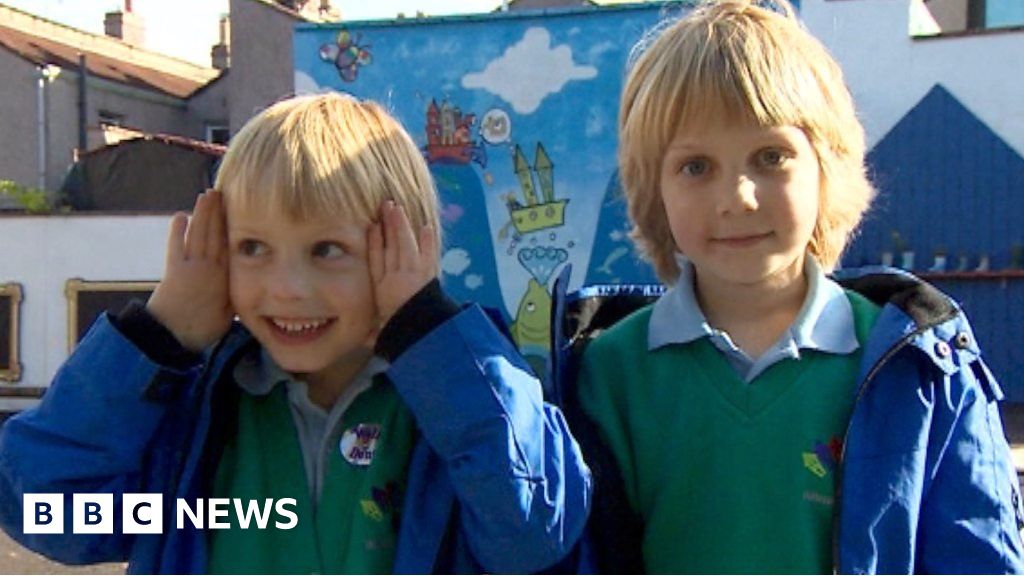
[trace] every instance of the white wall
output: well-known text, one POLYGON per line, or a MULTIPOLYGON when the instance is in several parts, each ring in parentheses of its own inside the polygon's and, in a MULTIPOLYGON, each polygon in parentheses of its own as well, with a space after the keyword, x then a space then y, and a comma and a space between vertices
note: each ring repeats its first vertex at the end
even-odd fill
POLYGON ((917 0, 802 0, 801 15, 809 30, 827 46, 842 66, 867 131, 869 147, 873 146, 937 83, 941 83, 968 109, 1020 154, 1024 155, 1024 57, 1020 54, 1024 48, 1024 31, 1012 31, 949 37, 912 39, 909 34, 910 3, 917 0))
MULTIPOLYGON (((22 377, 20 382, 13 384, 0 383, 0 388, 15 386, 39 387, 47 385, 67 355, 67 300, 64 293, 66 280, 77 277, 89 281, 158 281, 163 271, 165 245, 170 215, 125 215, 121 216, 0 216, 0 249, 4 255, 0 265, 0 283, 15 282, 22 285, 20 349, 22 377)), ((22 408, 28 402, 5 400, 0 394, 0 410, 22 408)))

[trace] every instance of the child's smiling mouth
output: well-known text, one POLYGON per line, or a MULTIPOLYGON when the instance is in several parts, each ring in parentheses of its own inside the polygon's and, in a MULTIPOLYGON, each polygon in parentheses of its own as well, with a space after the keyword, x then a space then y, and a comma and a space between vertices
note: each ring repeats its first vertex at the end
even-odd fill
POLYGON ((330 327, 335 322, 335 318, 297 318, 265 317, 265 321, 274 337, 282 342, 299 344, 316 339, 330 327))

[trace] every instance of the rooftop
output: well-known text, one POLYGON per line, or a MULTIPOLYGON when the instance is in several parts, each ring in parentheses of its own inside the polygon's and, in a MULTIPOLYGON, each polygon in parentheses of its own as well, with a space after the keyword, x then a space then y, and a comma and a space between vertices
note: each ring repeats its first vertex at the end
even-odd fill
POLYGON ((88 74, 131 86, 158 92, 178 98, 186 98, 218 76, 219 71, 137 47, 116 38, 90 33, 56 23, 10 7, 0 4, 0 47, 37 66, 56 65, 64 69, 77 71, 79 67, 79 55, 85 55, 88 74))

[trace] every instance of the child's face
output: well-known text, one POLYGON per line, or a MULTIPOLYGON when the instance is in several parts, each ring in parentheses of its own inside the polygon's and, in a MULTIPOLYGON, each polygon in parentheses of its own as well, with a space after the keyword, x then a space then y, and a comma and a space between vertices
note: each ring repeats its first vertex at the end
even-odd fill
POLYGON ((802 276, 804 256, 817 220, 819 203, 819 165, 817 155, 803 131, 795 126, 759 127, 743 122, 712 118, 698 129, 681 129, 669 144, 662 162, 660 177, 660 191, 677 248, 692 261, 702 285, 724 288, 755 284, 779 286, 802 276))
POLYGON ((349 376, 369 359, 378 325, 367 258, 366 227, 337 217, 323 217, 307 221, 296 222, 269 209, 251 209, 230 205, 227 211, 230 261, 229 272, 231 302, 239 318, 282 369, 289 372, 311 374, 310 380, 349 376))

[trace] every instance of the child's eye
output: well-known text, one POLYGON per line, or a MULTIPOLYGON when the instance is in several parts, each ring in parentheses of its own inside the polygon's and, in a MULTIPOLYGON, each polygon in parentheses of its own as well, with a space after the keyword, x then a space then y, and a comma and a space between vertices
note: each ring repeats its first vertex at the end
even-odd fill
POLYGON ((333 259, 340 258, 348 253, 346 249, 343 246, 336 242, 322 241, 324 242, 319 242, 314 245, 312 251, 313 256, 318 258, 333 259))
POLYGON ((245 239, 238 242, 236 250, 240 254, 249 257, 254 257, 264 255, 268 249, 264 243, 257 240, 245 239))
POLYGON ((776 148, 767 148, 757 152, 756 161, 758 165, 767 168, 777 168, 782 166, 792 156, 784 150, 776 148))
POLYGON ((709 162, 705 159, 700 158, 684 161, 680 167, 679 172, 685 175, 695 177, 704 175, 709 171, 710 167, 709 162))

